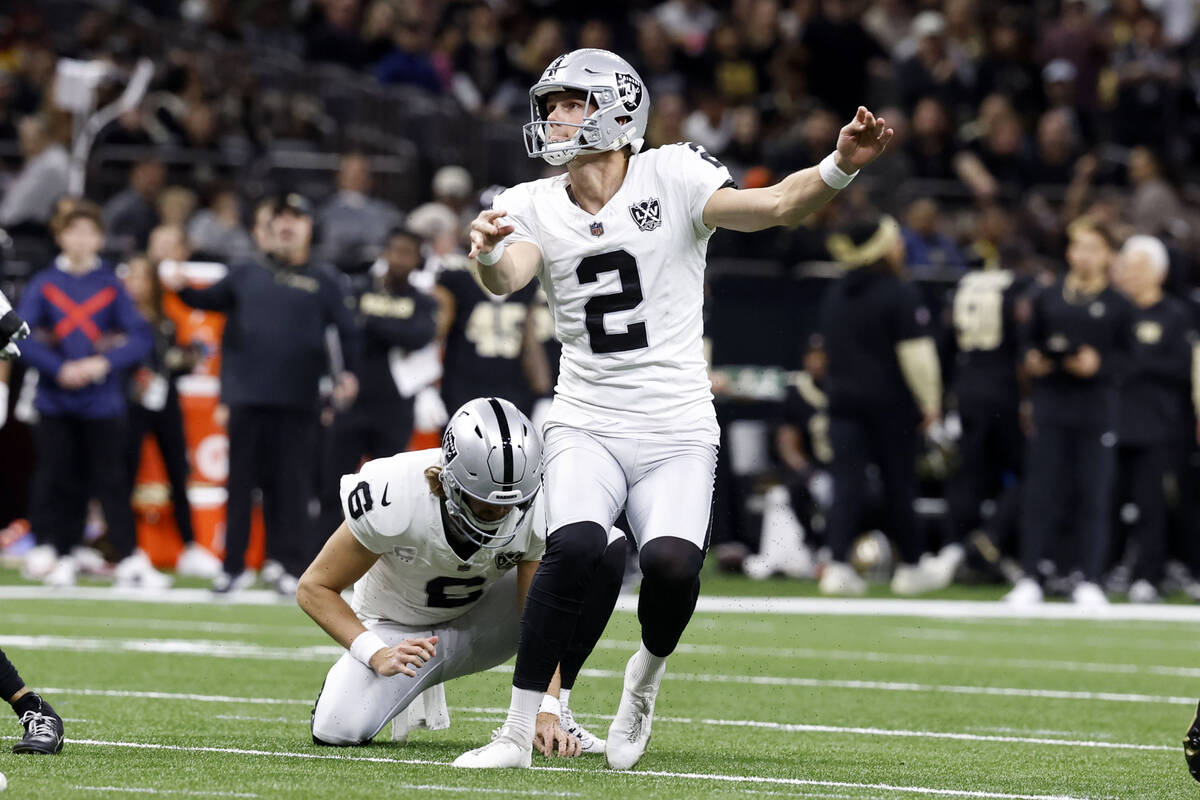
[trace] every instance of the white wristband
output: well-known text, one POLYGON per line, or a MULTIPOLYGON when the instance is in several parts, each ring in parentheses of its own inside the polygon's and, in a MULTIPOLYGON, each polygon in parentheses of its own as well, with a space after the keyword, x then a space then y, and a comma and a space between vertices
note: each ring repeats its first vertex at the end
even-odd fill
POLYGON ((379 635, 370 630, 366 630, 355 638, 351 644, 349 651, 352 657, 369 668, 371 668, 371 657, 378 651, 388 646, 379 635))
POLYGON ((475 259, 479 263, 486 266, 493 266, 502 256, 506 246, 503 240, 491 249, 488 253, 480 252, 475 259))
POLYGON ((822 160, 818 166, 820 176, 827 185, 837 190, 843 189, 851 183, 858 173, 857 169, 854 173, 847 174, 836 164, 835 153, 831 153, 822 160))
POLYGON ((546 693, 543 697, 538 714, 545 713, 550 714, 561 718, 561 704, 559 699, 546 693))

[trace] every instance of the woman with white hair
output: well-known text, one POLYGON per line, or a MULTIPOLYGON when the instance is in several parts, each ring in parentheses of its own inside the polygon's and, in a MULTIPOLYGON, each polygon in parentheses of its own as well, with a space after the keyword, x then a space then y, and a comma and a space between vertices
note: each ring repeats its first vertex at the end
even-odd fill
POLYGON ((1156 584, 1162 576, 1165 545, 1165 507, 1164 482, 1175 447, 1187 425, 1185 404, 1190 382, 1194 331, 1187 308, 1179 301, 1162 293, 1169 263, 1167 251, 1160 239, 1144 234, 1129 238, 1121 250, 1114 273, 1116 285, 1133 303, 1133 356, 1120 391, 1118 425, 1117 480, 1113 497, 1120 506, 1131 502, 1138 510, 1131 534, 1138 551, 1128 598, 1133 602, 1154 602, 1159 599, 1156 584))

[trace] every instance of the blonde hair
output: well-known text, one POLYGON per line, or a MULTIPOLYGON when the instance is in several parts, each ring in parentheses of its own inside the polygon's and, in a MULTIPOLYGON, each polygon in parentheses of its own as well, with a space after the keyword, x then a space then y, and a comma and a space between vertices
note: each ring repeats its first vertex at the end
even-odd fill
POLYGON ((440 480, 440 475, 442 471, 442 467, 438 465, 434 465, 425 469, 424 473, 430 492, 441 500, 446 500, 445 490, 440 480))

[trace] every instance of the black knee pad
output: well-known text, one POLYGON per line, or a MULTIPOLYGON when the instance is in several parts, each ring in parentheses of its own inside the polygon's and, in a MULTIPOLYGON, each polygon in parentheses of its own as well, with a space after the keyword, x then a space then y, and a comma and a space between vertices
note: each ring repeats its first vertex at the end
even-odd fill
POLYGON ((604 556, 607 545, 607 533, 600 524, 588 521, 569 524, 556 529, 548 536, 546 552, 538 571, 549 570, 555 572, 579 572, 590 577, 604 556))
POLYGON ((698 576, 704 560, 704 552, 690 541, 676 537, 659 537, 645 544, 640 551, 639 560, 644 582, 674 584, 690 584, 698 576))

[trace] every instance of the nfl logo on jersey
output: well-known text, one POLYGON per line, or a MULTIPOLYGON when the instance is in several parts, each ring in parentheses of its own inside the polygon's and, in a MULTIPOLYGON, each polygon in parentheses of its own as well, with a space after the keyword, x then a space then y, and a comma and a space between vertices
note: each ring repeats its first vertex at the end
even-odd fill
POLYGON ((659 200, 655 198, 650 198, 631 205, 629 210, 634 221, 640 230, 648 232, 657 229, 661 224, 661 214, 659 200))
POLYGON ((597 237, 603 235, 604 231, 603 224, 597 221, 590 224, 590 231, 592 236, 597 237))

